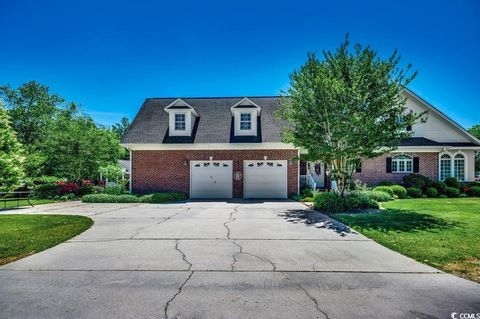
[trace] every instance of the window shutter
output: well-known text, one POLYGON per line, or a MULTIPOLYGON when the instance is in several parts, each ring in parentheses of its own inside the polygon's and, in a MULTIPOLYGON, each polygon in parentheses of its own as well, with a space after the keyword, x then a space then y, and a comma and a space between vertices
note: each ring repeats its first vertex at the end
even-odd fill
POLYGON ((392 159, 391 157, 387 157, 386 160, 386 173, 391 173, 392 171, 392 159))
POLYGON ((419 157, 414 157, 413 160, 413 171, 414 173, 418 173, 419 171, 419 157))
POLYGON ((356 165, 355 172, 357 173, 361 173, 362 171, 362 162, 360 162, 356 165))

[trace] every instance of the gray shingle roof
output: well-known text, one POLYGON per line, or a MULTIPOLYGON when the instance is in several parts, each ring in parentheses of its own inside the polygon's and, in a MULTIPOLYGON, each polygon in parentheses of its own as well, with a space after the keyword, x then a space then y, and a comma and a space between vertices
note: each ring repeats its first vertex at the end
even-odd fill
POLYGON ((408 138, 403 140, 400 142, 400 146, 408 147, 409 146, 445 146, 458 147, 477 146, 477 145, 473 143, 453 142, 438 142, 422 137, 411 137, 413 138, 408 138))
POLYGON ((146 99, 128 130, 122 138, 122 143, 158 144, 163 143, 249 143, 272 142, 281 142, 281 132, 285 122, 276 118, 273 113, 280 107, 280 97, 248 97, 251 101, 261 107, 261 115, 258 122, 258 133, 256 137, 234 137, 233 132, 233 120, 230 108, 244 98, 242 97, 224 97, 220 98, 180 98, 194 108, 199 115, 196 121, 192 137, 168 137, 168 113, 163 109, 177 98, 152 98, 146 99))

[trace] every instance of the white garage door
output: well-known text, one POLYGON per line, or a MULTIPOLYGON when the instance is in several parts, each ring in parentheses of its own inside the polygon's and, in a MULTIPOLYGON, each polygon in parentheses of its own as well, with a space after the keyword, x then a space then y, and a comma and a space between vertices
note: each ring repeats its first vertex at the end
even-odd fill
POLYGON ((287 160, 274 160, 268 161, 244 161, 244 198, 287 198, 287 160))
POLYGON ((191 198, 232 198, 232 161, 191 161, 191 173, 190 190, 191 198))

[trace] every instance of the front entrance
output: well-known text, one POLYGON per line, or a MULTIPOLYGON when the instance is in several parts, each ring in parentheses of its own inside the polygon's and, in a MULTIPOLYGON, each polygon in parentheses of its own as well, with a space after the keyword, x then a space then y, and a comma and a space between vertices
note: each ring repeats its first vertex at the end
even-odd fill
POLYGON ((249 160, 244 162, 244 198, 281 198, 283 199, 288 197, 287 190, 287 160, 269 160, 259 161, 249 160))
POLYGON ((191 161, 190 197, 193 198, 232 198, 232 177, 233 171, 232 166, 232 161, 191 161))
POLYGON ((324 188, 325 186, 325 166, 323 163, 315 162, 308 162, 308 169, 307 173, 311 174, 312 177, 315 183, 317 188, 324 188))

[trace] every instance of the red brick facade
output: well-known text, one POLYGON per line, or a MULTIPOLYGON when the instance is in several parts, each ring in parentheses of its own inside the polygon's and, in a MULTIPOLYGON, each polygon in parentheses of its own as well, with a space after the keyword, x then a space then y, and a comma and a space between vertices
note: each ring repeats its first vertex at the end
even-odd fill
MULTIPOLYGON (((233 160, 233 173, 238 172, 243 173, 243 164, 244 160, 263 160, 265 156, 270 160, 289 160, 288 165, 288 194, 297 193, 298 189, 298 160, 291 160, 299 154, 296 149, 283 150, 280 149, 276 150, 169 150, 138 150, 132 151, 132 192, 137 193, 143 193, 159 191, 176 191, 189 193, 190 173, 190 160, 209 160, 211 156, 215 160, 233 160)), ((238 181, 233 178, 233 197, 243 197, 243 179, 238 181)))
MULTIPOLYGON (((395 154, 388 154, 375 158, 366 160, 362 162, 362 166, 361 173, 354 173, 354 179, 358 179, 369 185, 375 185, 384 180, 390 180, 398 183, 402 183, 402 178, 409 174, 391 173, 387 173, 386 166, 386 158, 394 156, 395 154)), ((408 155, 419 158, 419 174, 426 176, 432 179, 438 179, 438 153, 408 153, 408 155)))

